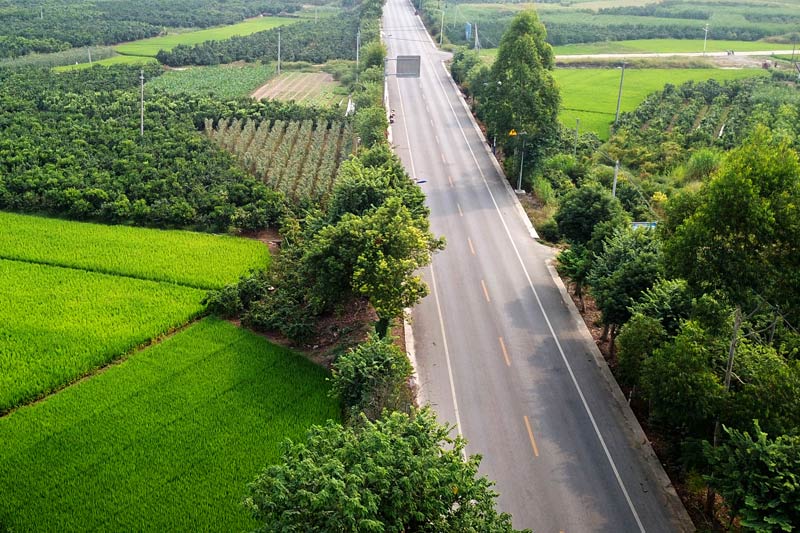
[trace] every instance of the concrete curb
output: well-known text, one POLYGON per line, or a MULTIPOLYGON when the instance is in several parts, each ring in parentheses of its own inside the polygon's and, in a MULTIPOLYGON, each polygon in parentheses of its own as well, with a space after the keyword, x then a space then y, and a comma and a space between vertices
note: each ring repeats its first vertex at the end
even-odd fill
POLYGON ((458 95, 458 99, 462 106, 466 111, 472 125, 476 132, 484 141, 482 145, 485 151, 499 175, 503 177, 502 182, 509 197, 513 198, 513 204, 518 213, 521 217, 532 239, 538 239, 539 237, 528 216, 521 204, 517 195, 511 187, 505 174, 502 168, 489 147, 488 143, 474 117, 460 90, 450 75, 444 60, 441 65, 447 74, 447 78, 455 90, 458 95))
MULTIPOLYGON (((404 333, 406 353, 413 369, 413 373, 409 381, 410 386, 414 395, 418 407, 422 406, 426 404, 424 392, 421 386, 421 382, 419 378, 418 367, 415 351, 413 330, 408 318, 404 318, 404 333)), ((406 309, 406 317, 410 313, 411 309, 406 309)))
POLYGON ((647 437, 624 396, 606 361, 588 330, 580 313, 569 295, 566 287, 557 272, 552 259, 546 262, 548 270, 561 295, 563 305, 568 308, 577 330, 594 358, 594 360, 607 384, 624 419, 626 424, 632 432, 636 446, 640 451, 650 476, 663 490, 659 493, 665 496, 662 501, 672 512, 674 519, 672 525, 676 531, 685 532, 692 532, 696 529, 683 504, 652 447, 647 437))

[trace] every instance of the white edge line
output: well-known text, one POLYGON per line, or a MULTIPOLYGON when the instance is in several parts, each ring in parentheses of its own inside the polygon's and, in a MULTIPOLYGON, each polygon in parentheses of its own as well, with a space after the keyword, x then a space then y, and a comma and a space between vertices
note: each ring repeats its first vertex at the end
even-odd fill
POLYGON ((494 205, 507 236, 515 253, 551 334, 582 403, 604 452, 617 480, 640 531, 644 533, 645 529, 631 499, 608 448, 603 438, 592 412, 578 383, 575 375, 541 301, 519 251, 489 185, 473 151, 465 132, 441 81, 438 76, 434 76, 443 92, 469 150, 472 158, 494 205))

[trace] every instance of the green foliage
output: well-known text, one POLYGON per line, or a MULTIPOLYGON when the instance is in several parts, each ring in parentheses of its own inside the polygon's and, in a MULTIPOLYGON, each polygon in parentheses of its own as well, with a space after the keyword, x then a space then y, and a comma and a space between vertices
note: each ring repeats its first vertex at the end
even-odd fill
POLYGON ((537 226, 537 232, 542 239, 552 243, 556 243, 560 241, 561 237, 556 221, 552 218, 550 218, 537 226))
POLYGON ((347 213, 360 216, 376 208, 384 202, 391 193, 389 186, 389 177, 381 168, 365 167, 361 159, 353 158, 343 163, 340 167, 331 197, 328 206, 328 216, 331 223, 336 223, 347 213))
MULTIPOLYGON (((206 117, 228 112, 237 103, 223 104, 207 100, 187 98, 176 101, 171 97, 146 95, 145 136, 139 134, 139 68, 121 67, 101 67, 59 74, 37 69, 0 70, 0 209, 45 212, 74 218, 163 227, 189 227, 226 232, 232 225, 245 229, 259 229, 276 221, 284 207, 282 196, 267 189, 233 165, 230 156, 202 139, 194 128, 206 117)), ((274 111, 274 104, 248 104, 250 113, 257 114, 274 111)), ((145 67, 147 79, 161 71, 157 68, 145 67)))
POLYGON ((17 260, 149 280, 166 282, 206 289, 218 288, 235 281, 242 272, 252 268, 268 266, 270 261, 269 249, 263 244, 254 240, 180 231, 167 231, 119 226, 107 226, 0 212, 0 258, 17 260))
POLYGON ((571 190, 561 199, 558 210, 554 217, 558 225, 559 232, 568 242, 586 245, 591 241, 597 226, 605 222, 612 222, 613 226, 623 225, 624 215, 620 202, 611 196, 610 192, 598 184, 594 183, 587 183, 581 187, 571 190))
POLYGON ((583 310, 583 288, 586 283, 591 269, 593 256, 590 251, 580 244, 575 244, 570 247, 563 250, 557 257, 557 269, 560 275, 567 277, 574 285, 574 294, 580 298, 582 310, 583 310))
POLYGON ((386 117, 386 111, 381 107, 369 107, 358 110, 354 119, 354 129, 360 139, 360 143, 366 146, 372 146, 377 143, 385 141, 388 125, 388 121, 386 117))
POLYGON ((251 485, 246 504, 260 524, 258 531, 313 532, 329 531, 422 532, 456 531, 463 532, 512 532, 511 516, 495 511, 496 494, 487 479, 478 475, 479 457, 474 456, 465 461, 461 456, 466 442, 460 437, 450 439, 449 428, 439 425, 431 411, 425 409, 411 414, 393 413, 380 420, 353 427, 344 427, 331 423, 321 427, 316 426, 309 431, 305 442, 286 444, 280 464, 269 467, 251 485))
POLYGON ((206 319, 90 379, 73 385, 53 397, 0 418, 0 518, 12 531, 88 529, 154 531, 220 530, 239 531, 251 529, 256 525, 240 504, 246 485, 267 464, 275 463, 280 458, 280 442, 287 438, 300 439, 311 425, 339 418, 339 405, 328 396, 327 372, 297 354, 271 344, 260 337, 219 320, 206 319))
POLYGON ((395 345, 390 337, 381 339, 377 335, 373 335, 366 341, 336 359, 332 369, 332 392, 342 399, 349 421, 357 421, 362 414, 372 421, 377 420, 385 410, 407 412, 410 407, 410 394, 408 390, 408 381, 413 373, 413 369, 405 353, 395 345))
POLYGON ((534 11, 525 11, 516 16, 501 39, 497 57, 492 67, 486 88, 479 94, 483 95, 487 126, 490 132, 497 135, 499 143, 509 153, 512 148, 522 150, 524 141, 524 151, 531 167, 536 167, 547 150, 553 146, 560 132, 557 120, 560 97, 551 73, 554 66, 554 57, 551 46, 545 42, 546 31, 534 11), (508 135, 511 130, 516 130, 518 135, 512 138, 508 135))
POLYGON ((362 69, 368 69, 372 67, 379 67, 383 70, 384 64, 384 60, 386 56, 387 52, 385 45, 379 41, 372 41, 362 47, 361 50, 360 60, 362 69))
POLYGON ((685 181, 707 181, 718 168, 722 159, 720 152, 707 148, 699 150, 692 154, 686 164, 683 176, 685 181))
POLYGON ((109 44, 140 39, 158 34, 166 27, 206 27, 239 22, 244 18, 255 17, 264 13, 292 12, 298 10, 299 4, 258 0, 213 1, 203 0, 146 0, 135 5, 111 0, 80 0, 63 3, 44 2, 35 5, 23 0, 9 0, 0 14, 0 57, 12 57, 33 52, 49 52, 70 47, 78 47, 96 44, 109 44))
POLYGON ((661 323, 657 319, 635 312, 622 328, 616 340, 618 351, 618 370, 616 375, 622 383, 632 387, 639 386, 642 363, 667 339, 667 335, 661 323))
POLYGON ((711 337, 695 322, 689 321, 683 324, 680 334, 654 351, 653 356, 644 360, 641 372, 641 383, 645 395, 650 401, 650 414, 652 419, 666 428, 677 430, 683 435, 709 435, 715 418, 724 402, 724 385, 713 370, 715 359, 724 354, 725 347, 711 337))
POLYGON ((591 288, 591 292, 601 313, 604 324, 617 327, 625 323, 631 316, 630 307, 641 297, 642 293, 651 287, 662 274, 660 244, 653 231, 645 229, 622 229, 615 232, 603 245, 603 252, 594 258, 587 280, 591 288))
POLYGON ((66 385, 92 370, 110 362, 132 349, 183 323, 202 312, 203 290, 183 286, 17 261, 0 260, 0 334, 4 347, 0 359, 0 413, 66 385))
POLYGON ((796 246, 800 233, 798 224, 800 204, 800 165, 797 154, 784 143, 776 141, 766 129, 759 128, 747 144, 729 153, 716 176, 702 193, 698 209, 684 221, 665 245, 665 257, 673 273, 683 277, 695 288, 708 292, 718 289, 724 291, 734 302, 743 303, 754 292, 773 302, 791 305, 794 309, 800 301, 800 279, 796 275, 800 268, 796 246))
POLYGON ((800 521, 800 436, 781 435, 771 440, 756 421, 752 437, 748 431, 724 428, 729 440, 717 449, 707 445, 705 452, 711 465, 711 475, 706 477, 708 483, 724 497, 733 514, 740 516, 742 527, 756 531, 795 531, 800 521))
POLYGON ((653 286, 644 291, 630 309, 633 314, 639 313, 658 321, 668 335, 673 336, 679 331, 682 321, 690 317, 693 304, 692 297, 686 282, 682 279, 666 280, 661 279, 655 282, 653 286))

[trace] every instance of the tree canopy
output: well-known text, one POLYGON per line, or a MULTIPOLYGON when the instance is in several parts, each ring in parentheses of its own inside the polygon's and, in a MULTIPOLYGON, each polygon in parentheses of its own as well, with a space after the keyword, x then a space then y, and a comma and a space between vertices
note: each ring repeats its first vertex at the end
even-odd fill
POLYGON ((481 533, 512 532, 511 517, 495 510, 496 495, 489 480, 477 473, 481 457, 462 458, 465 442, 461 437, 449 438, 450 428, 439 425, 429 408, 409 414, 394 412, 375 422, 364 419, 362 424, 352 427, 343 427, 335 423, 312 427, 305 442, 286 444, 280 463, 269 467, 252 483, 246 505, 260 524, 258 531, 309 532, 352 531, 387 532, 432 532, 452 531, 481 533))

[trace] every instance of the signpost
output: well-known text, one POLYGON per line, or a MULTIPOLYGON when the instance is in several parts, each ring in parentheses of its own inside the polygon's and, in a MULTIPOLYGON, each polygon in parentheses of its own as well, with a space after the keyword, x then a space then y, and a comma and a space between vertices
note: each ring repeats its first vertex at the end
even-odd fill
POLYGON ((420 78, 420 56, 402 56, 398 55, 396 59, 397 62, 396 73, 397 78, 420 78))

